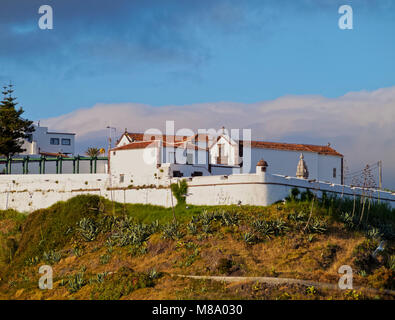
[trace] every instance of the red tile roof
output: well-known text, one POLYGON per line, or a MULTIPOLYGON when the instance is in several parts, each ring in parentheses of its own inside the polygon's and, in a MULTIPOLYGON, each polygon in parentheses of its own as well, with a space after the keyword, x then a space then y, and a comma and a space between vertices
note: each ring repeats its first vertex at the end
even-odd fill
MULTIPOLYGON (((111 151, 126 150, 137 149, 141 149, 149 147, 157 147, 159 144, 160 140, 150 140, 146 141, 137 141, 118 147, 111 149, 111 151)), ((163 140, 162 145, 163 147, 167 147, 182 148, 198 150, 206 150, 205 148, 201 148, 193 144, 189 143, 180 142, 176 143, 169 143, 163 140)))
POLYGON ((321 154, 337 156, 343 157, 343 155, 339 153, 335 150, 329 146, 312 145, 304 144, 281 143, 274 142, 256 141, 251 141, 251 148, 273 149, 278 150, 294 151, 307 152, 311 152, 321 154))
MULTIPOLYGON (((339 153, 335 150, 329 146, 312 145, 306 144, 283 143, 277 142, 255 141, 251 141, 251 147, 254 148, 281 150, 290 151, 311 152, 320 154, 336 156, 343 157, 343 155, 339 153)), ((128 136, 129 142, 133 140, 136 142, 148 141, 152 142, 151 137, 155 137, 155 140, 163 140, 166 142, 167 138, 173 139, 174 143, 178 146, 175 147, 186 147, 178 144, 195 139, 195 141, 208 141, 210 136, 211 135, 205 134, 197 134, 193 136, 172 136, 162 135, 162 136, 140 133, 131 133, 127 132, 123 134, 128 136)), ((143 148, 143 146, 131 146, 125 149, 132 149, 143 148)), ((193 145, 186 148, 193 148, 198 149, 198 147, 193 145)), ((218 136, 216 140, 218 141, 221 136, 218 136)), ((163 146, 174 146, 169 144, 165 145, 163 146)), ((123 150, 121 147, 115 149, 123 150)), ((214 141, 213 145, 216 143, 214 141)))
POLYGON ((171 141, 178 142, 186 141, 191 138, 190 136, 186 136, 166 135, 144 134, 145 133, 130 133, 126 132, 128 133, 124 133, 128 138, 131 142, 134 141, 139 141, 158 140, 162 140, 166 141, 167 140, 171 141), (154 137, 154 139, 151 138, 154 137))
POLYGON ((156 147, 158 143, 158 141, 156 140, 154 141, 140 141, 132 142, 128 144, 118 147, 111 149, 111 151, 125 150, 136 149, 141 149, 149 147, 156 147))

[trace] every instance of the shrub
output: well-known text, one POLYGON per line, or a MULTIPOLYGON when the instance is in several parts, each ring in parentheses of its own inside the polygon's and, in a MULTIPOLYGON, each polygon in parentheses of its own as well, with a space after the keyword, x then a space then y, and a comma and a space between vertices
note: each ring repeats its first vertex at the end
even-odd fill
POLYGON ((163 227, 163 231, 162 238, 166 239, 170 239, 175 240, 180 239, 184 236, 182 232, 179 229, 180 225, 176 222, 172 222, 167 224, 163 227))
POLYGON ((245 232, 244 234, 243 232, 242 239, 247 245, 251 245, 257 242, 257 238, 253 233, 249 232, 245 232))
POLYGON ((83 287, 86 283, 84 279, 84 273, 82 272, 80 272, 70 276, 68 278, 68 290, 72 293, 79 291, 79 289, 83 287))
POLYGON ((173 195, 177 200, 177 205, 185 204, 186 203, 186 199, 188 188, 187 180, 183 179, 181 180, 180 180, 176 183, 171 184, 171 186, 170 187, 173 195))
POLYGON ((91 299, 110 300, 117 300, 124 296, 128 295, 132 292, 141 288, 152 287, 154 286, 154 281, 149 274, 141 273, 134 272, 133 270, 126 267, 122 267, 118 272, 107 276, 107 280, 102 283, 97 283, 95 288, 93 288, 91 295, 91 299))
POLYGON ((220 221, 221 225, 226 226, 234 226, 238 225, 240 218, 239 214, 237 213, 229 213, 225 211, 222 211, 220 217, 220 221))
POLYGON ((44 252, 43 255, 43 260, 47 263, 51 265, 52 264, 59 262, 61 258, 61 253, 59 252, 53 251, 55 250, 51 250, 48 252, 44 252))
POLYGON ((191 222, 187 224, 187 229, 189 234, 190 233, 192 235, 196 235, 198 232, 198 228, 196 224, 192 221, 191 222))
POLYGON ((98 233, 98 229, 95 224, 93 220, 89 218, 83 218, 77 223, 77 227, 76 229, 77 231, 84 240, 89 242, 95 240, 96 237, 98 233))

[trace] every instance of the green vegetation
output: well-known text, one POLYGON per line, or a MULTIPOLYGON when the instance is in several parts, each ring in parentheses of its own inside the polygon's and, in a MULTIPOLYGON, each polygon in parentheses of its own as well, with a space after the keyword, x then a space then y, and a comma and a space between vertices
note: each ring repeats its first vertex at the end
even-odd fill
POLYGON ((246 291, 234 286, 225 286, 209 282, 198 289, 194 280, 177 280, 169 274, 259 276, 286 277, 328 282, 338 278, 337 270, 340 265, 351 264, 355 272, 355 283, 368 287, 394 289, 394 256, 395 212, 383 204, 373 202, 363 206, 363 200, 350 200, 324 195, 318 199, 312 191, 300 192, 293 190, 286 202, 266 207, 248 206, 193 206, 179 205, 175 207, 177 222, 173 221, 173 209, 156 206, 113 203, 103 198, 91 195, 79 196, 25 216, 12 210, 0 211, 0 290, 0 298, 9 297, 19 294, 23 297, 65 298, 63 297, 102 299, 145 298, 205 298, 210 291, 217 298, 224 298, 321 299, 325 298, 356 299, 370 297, 359 292, 335 293, 311 287, 289 287, 282 289, 255 284, 246 291), (37 267, 42 264, 51 264, 57 271, 54 291, 46 292, 36 289, 37 267), (371 256, 382 240, 386 240, 384 250, 378 252, 376 257, 371 256), (162 289, 157 293, 155 286, 160 281, 162 289))
POLYGON ((186 180, 184 179, 182 180, 180 180, 176 183, 171 184, 171 190, 174 196, 177 200, 177 204, 180 205, 181 205, 185 204, 186 200, 186 197, 188 189, 188 185, 186 180))
POLYGON ((28 138, 26 136, 34 131, 33 122, 22 118, 24 111, 22 108, 16 108, 17 104, 16 99, 12 95, 14 91, 12 88, 14 86, 11 85, 4 87, 2 102, 0 102, 0 155, 8 157, 12 156, 15 154, 25 151, 22 147, 24 138, 28 138))

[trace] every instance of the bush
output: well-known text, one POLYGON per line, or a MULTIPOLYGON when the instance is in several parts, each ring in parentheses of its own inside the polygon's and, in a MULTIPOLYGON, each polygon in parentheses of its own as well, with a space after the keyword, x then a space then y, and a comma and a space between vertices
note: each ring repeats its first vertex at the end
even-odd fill
POLYGON ((107 276, 107 280, 102 283, 97 283, 91 294, 91 299, 110 300, 117 300, 124 296, 128 295, 132 292, 141 288, 152 287, 154 286, 154 279, 158 278, 158 275, 153 275, 152 271, 148 274, 134 272, 133 270, 126 267, 122 267, 118 272, 107 276))
POLYGON ((169 223, 163 227, 163 231, 162 238, 165 239, 169 239, 176 240, 180 239, 184 236, 182 232, 179 229, 180 225, 176 222, 171 222, 173 223, 169 223))
POLYGON ((186 180, 184 178, 183 180, 180 180, 176 183, 171 184, 171 186, 170 187, 173 195, 177 200, 177 205, 185 204, 186 202, 186 198, 188 189, 188 185, 186 180))

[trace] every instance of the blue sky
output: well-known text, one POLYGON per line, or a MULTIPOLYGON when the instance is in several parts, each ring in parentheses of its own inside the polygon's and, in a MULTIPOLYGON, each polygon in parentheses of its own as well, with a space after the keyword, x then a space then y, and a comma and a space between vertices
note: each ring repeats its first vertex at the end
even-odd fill
POLYGON ((38 28, 38 8, 44 2, 34 0, 2 1, 1 21, 0 81, 15 83, 19 100, 26 110, 26 116, 36 119, 52 117, 98 103, 137 102, 156 106, 177 105, 217 101, 256 102, 291 94, 316 94, 335 98, 351 91, 371 90, 394 85, 395 61, 395 42, 393 38, 395 27, 395 4, 391 1, 304 1, 231 1, 219 0, 187 1, 183 0, 145 1, 100 1, 53 0, 48 2, 54 9, 54 30, 42 30, 38 28), (354 30, 339 30, 338 24, 340 4, 350 4, 354 12, 354 30))
POLYGON ((50 126, 52 130, 65 130, 77 133, 77 152, 82 152, 89 146, 107 146, 107 125, 116 126, 119 134, 126 127, 133 132, 155 127, 163 128, 166 120, 177 120, 176 127, 205 128, 253 128, 252 137, 272 141, 324 144, 330 143, 345 156, 351 171, 360 169, 367 163, 383 160, 385 185, 395 189, 395 40, 395 1, 389 0, 170 0, 3 0, 0 15, 0 84, 14 83, 18 100, 25 110, 25 116, 50 126), (54 12, 54 30, 38 29, 38 8, 45 4, 51 5, 54 12), (340 30, 338 7, 345 4, 353 6, 354 30, 340 30))

